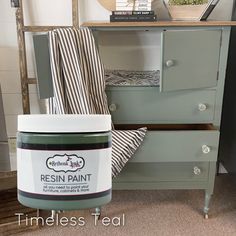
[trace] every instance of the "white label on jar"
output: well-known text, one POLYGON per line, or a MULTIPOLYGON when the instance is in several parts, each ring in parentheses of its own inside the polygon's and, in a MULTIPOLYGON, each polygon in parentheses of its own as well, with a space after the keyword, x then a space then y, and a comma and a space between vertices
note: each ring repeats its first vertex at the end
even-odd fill
POLYGON ((17 181, 18 189, 27 193, 50 195, 81 195, 102 192, 111 189, 111 148, 91 150, 65 151, 54 151, 30 150, 17 148, 17 181))

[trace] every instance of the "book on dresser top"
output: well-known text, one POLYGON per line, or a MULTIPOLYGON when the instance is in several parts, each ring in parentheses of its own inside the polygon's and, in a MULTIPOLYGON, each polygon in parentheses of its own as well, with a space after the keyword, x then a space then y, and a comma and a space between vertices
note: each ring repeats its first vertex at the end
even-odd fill
POLYGON ((124 10, 131 11, 133 10, 138 11, 150 11, 151 10, 151 6, 144 7, 138 6, 140 7, 116 7, 116 10, 119 11, 126 11, 124 10))
POLYGON ((135 0, 137 1, 129 0, 117 0, 116 3, 116 10, 121 10, 119 11, 128 10, 135 10, 140 11, 138 10, 150 11, 151 9, 151 4, 152 0, 135 0))
POLYGON ((154 15, 154 11, 152 10, 150 11, 112 11, 112 15, 117 15, 115 16, 124 15, 154 15))
POLYGON ((153 14, 147 15, 128 15, 122 14, 124 15, 110 15, 110 22, 150 22, 155 21, 157 20, 157 16, 153 14))
POLYGON ((154 0, 116 0, 116 3, 122 3, 133 4, 135 2, 144 3, 148 3, 146 2, 150 3, 154 0))
POLYGON ((135 5, 143 4, 147 4, 150 5, 152 1, 153 0, 135 0, 137 1, 131 0, 116 0, 116 5, 132 6, 133 7, 135 5))

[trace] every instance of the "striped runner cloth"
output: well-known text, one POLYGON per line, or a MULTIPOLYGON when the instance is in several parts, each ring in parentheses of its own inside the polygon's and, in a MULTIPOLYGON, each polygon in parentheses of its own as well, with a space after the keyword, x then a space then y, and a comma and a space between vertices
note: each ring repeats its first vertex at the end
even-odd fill
MULTIPOLYGON (((87 28, 73 29, 75 28, 61 28, 49 32, 49 44, 51 68, 54 93, 54 97, 49 99, 49 114, 109 114, 107 99, 105 90, 104 67, 102 63, 91 31, 87 28)), ((141 144, 146 132, 146 128, 142 128, 137 130, 128 130, 124 131, 118 130, 112 130, 112 175, 113 177, 117 176, 130 158, 141 144)))

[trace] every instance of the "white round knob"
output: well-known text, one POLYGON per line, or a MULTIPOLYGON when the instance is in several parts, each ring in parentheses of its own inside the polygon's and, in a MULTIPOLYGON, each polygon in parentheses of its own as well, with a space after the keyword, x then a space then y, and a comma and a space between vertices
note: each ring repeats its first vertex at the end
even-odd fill
POLYGON ((205 155, 206 154, 210 153, 211 149, 210 147, 206 145, 202 145, 202 151, 205 155))
POLYGON ((199 103, 201 104, 198 104, 198 110, 202 112, 206 110, 207 109, 207 105, 203 103, 199 103))
POLYGON ((200 175, 201 173, 201 169, 199 167, 195 166, 193 169, 193 173, 196 175, 200 175))
POLYGON ((174 61, 172 60, 167 60, 165 63, 167 67, 172 67, 174 65, 174 61))
POLYGON ((117 108, 116 104, 110 104, 109 106, 109 110, 112 112, 116 111, 117 109, 117 108))

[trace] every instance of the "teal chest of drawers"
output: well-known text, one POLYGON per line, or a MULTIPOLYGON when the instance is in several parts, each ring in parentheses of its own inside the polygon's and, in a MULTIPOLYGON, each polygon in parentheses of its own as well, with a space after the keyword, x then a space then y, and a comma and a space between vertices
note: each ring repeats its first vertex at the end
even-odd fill
POLYGON ((113 189, 200 189, 205 190, 204 216, 208 217, 210 197, 213 193, 220 132, 220 126, 225 75, 227 60, 229 39, 231 27, 231 22, 157 22, 152 24, 128 23, 85 23, 84 26, 91 27, 95 34, 100 31, 158 31, 160 35, 160 66, 157 83, 143 85, 139 83, 108 83, 106 91, 110 109, 115 127, 119 129, 129 129, 147 126, 148 130, 144 141, 138 150, 119 175, 113 182, 113 189))
MULTIPOLYGON (((154 72, 138 72, 140 78, 136 81, 129 77, 131 73, 122 77, 120 82, 111 77, 106 80, 107 85, 106 90, 109 106, 116 129, 134 129, 146 126, 148 130, 143 143, 118 176, 113 181, 113 189, 133 190, 138 189, 200 189, 205 191, 205 202, 203 210, 205 217, 208 217, 210 199, 213 194, 219 143, 221 118, 229 40, 232 25, 236 25, 234 22, 211 22, 138 22, 106 23, 98 22, 84 23, 81 27, 90 27, 99 45, 99 31, 114 32, 156 31, 159 35, 160 49, 158 53, 160 67, 154 72)), ((45 56, 37 56, 44 62, 48 56, 47 37, 40 38, 35 41, 42 52, 45 48, 45 56)), ((50 78, 50 74, 46 66, 41 65, 42 78, 50 78)))

